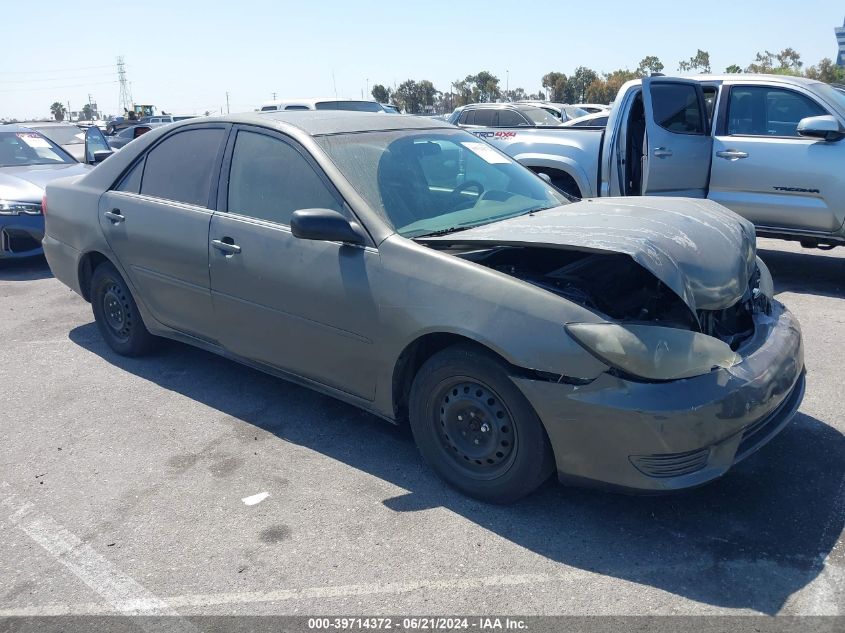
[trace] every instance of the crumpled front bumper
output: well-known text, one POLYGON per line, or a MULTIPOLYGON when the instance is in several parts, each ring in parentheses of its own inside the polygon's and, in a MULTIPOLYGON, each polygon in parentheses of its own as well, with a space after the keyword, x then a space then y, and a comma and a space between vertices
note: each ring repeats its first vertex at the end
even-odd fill
POLYGON ((755 314, 755 334, 739 351, 744 360, 729 369, 719 369, 694 378, 663 382, 636 382, 607 374, 584 386, 513 377, 514 381, 534 407, 545 426, 554 451, 559 478, 564 481, 632 490, 659 492, 682 489, 703 484, 724 474, 731 466, 760 448, 789 422, 800 405, 804 391, 804 366, 801 330, 796 318, 779 303, 773 300, 771 315, 755 314))
POLYGON ((29 257, 42 254, 41 242, 44 236, 44 217, 40 215, 0 215, 0 259, 29 257))

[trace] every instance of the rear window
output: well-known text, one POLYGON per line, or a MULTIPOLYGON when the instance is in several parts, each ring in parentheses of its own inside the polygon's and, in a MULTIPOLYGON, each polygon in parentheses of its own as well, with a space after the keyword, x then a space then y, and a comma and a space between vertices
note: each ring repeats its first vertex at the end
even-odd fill
POLYGON ((349 111, 372 112, 383 112, 381 107, 377 102, 357 101, 327 101, 316 103, 315 108, 318 110, 340 110, 349 111))
POLYGON ((189 130, 169 136, 147 153, 140 194, 173 201, 205 207, 208 203, 214 168, 221 143, 224 137, 224 130, 219 128, 189 130))
POLYGON ((39 165, 70 163, 76 163, 74 159, 54 143, 34 130, 25 132, 0 132, 0 167, 39 165))
POLYGON ((705 117, 700 104, 695 86, 689 84, 673 83, 653 83, 650 90, 655 122, 661 127, 671 132, 683 134, 705 134, 705 117))

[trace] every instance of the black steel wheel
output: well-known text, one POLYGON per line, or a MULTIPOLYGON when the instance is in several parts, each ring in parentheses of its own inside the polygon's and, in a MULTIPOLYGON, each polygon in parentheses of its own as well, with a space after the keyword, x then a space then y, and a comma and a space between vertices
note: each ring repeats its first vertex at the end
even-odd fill
POLYGON ((107 343, 115 352, 127 356, 137 356, 145 354, 153 348, 156 340, 148 331, 142 320, 136 304, 127 285, 113 265, 109 263, 103 263, 96 268, 92 275, 90 293, 93 314, 99 330, 107 343))
POLYGON ((509 377, 506 365, 489 352, 469 345, 460 345, 445 349, 431 357, 420 369, 413 382, 409 403, 409 416, 413 434, 423 456, 440 477, 466 494, 487 501, 502 503, 513 501, 535 490, 554 470, 553 455, 542 424, 531 406, 509 377))

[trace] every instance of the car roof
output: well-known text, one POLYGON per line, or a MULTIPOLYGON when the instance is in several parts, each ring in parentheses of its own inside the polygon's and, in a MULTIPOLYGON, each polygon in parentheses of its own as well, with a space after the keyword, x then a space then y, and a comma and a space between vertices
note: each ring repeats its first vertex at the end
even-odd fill
MULTIPOLYGON (((407 129, 419 129, 454 128, 442 121, 408 115, 329 110, 317 110, 313 111, 278 111, 209 117, 209 120, 246 124, 267 125, 269 120, 295 127, 307 134, 313 136, 374 131, 383 131, 407 129)), ((188 125, 195 124, 203 119, 192 119, 173 125, 188 125)))
POLYGON ((325 98, 298 98, 269 101, 262 103, 262 107, 269 106, 304 105, 308 105, 315 107, 317 103, 340 102, 379 103, 374 100, 360 99, 351 98, 347 99, 332 97, 327 97, 325 98))
POLYGON ((40 128, 51 127, 79 127, 74 123, 63 121, 60 122, 56 121, 27 121, 20 124, 25 127, 36 127, 40 128))
POLYGON ((11 132, 15 133, 38 132, 34 129, 22 124, 5 124, 0 127, 0 132, 11 132))

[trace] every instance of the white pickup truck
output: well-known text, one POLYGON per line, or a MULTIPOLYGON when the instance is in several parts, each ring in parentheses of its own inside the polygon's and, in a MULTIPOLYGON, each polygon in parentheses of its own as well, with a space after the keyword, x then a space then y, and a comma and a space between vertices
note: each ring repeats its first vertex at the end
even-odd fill
POLYGON ((616 98, 606 128, 489 128, 462 126, 535 171, 547 174, 557 187, 576 197, 651 195, 710 198, 754 222, 758 235, 796 240, 809 247, 831 247, 845 244, 845 143, 838 142, 845 138, 845 92, 821 82, 786 76, 737 74, 680 78, 657 76, 625 83, 616 98))

